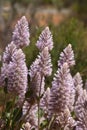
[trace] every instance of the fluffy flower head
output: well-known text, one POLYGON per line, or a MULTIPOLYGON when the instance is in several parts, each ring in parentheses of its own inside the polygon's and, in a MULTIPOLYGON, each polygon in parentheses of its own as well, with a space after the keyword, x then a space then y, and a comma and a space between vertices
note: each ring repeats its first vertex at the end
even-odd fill
POLYGON ((12 40, 17 47, 17 48, 21 47, 21 48, 29 45, 30 41, 29 40, 30 35, 29 32, 28 21, 27 21, 25 16, 23 16, 18 22, 15 26, 14 32, 13 33, 12 40))
POLYGON ((63 62, 67 62, 69 66, 70 67, 74 65, 75 65, 74 55, 71 44, 69 44, 63 51, 62 53, 61 51, 59 62, 58 60, 58 65, 59 67, 65 63, 63 62))
POLYGON ((67 106, 69 105, 70 91, 70 85, 69 87, 70 83, 70 77, 69 79, 70 73, 69 75, 70 71, 68 67, 68 64, 66 63, 64 63, 62 67, 57 71, 57 74, 56 74, 52 83, 52 86, 50 94, 49 108, 52 113, 57 113, 57 114, 61 112, 63 112, 66 107, 67 106))
POLYGON ((42 32, 40 35, 39 39, 36 44, 36 45, 41 52, 45 47, 48 47, 48 50, 52 50, 53 46, 53 42, 52 35, 49 29, 49 27, 46 27, 42 32))

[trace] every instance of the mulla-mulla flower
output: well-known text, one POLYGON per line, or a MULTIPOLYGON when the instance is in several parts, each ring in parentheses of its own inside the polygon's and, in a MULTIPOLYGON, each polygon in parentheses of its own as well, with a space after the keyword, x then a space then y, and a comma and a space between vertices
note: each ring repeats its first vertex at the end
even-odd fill
POLYGON ((49 27, 46 27, 42 32, 39 37, 39 39, 36 44, 36 45, 41 52, 45 47, 48 47, 49 52, 51 49, 52 51, 53 46, 53 42, 52 35, 49 29, 49 27))
POLYGON ((31 104, 29 104, 27 101, 25 101, 24 105, 23 105, 23 108, 22 111, 23 111, 23 116, 25 116, 26 115, 26 117, 25 120, 26 122, 29 122, 31 126, 31 129, 34 129, 37 130, 37 126, 38 126, 37 111, 39 109, 37 108, 37 104, 33 105, 32 107, 31 104), (27 115, 26 115, 27 114, 27 115))
POLYGON ((80 130, 87 130, 87 94, 86 90, 83 90, 83 93, 80 95, 79 96, 76 102, 75 107, 75 112, 77 120, 77 123, 76 130, 82 129, 80 130))
POLYGON ((48 47, 45 47, 42 52, 41 52, 33 63, 30 67, 29 74, 31 78, 34 77, 37 72, 40 72, 41 75, 46 76, 50 76, 52 72, 52 68, 51 59, 50 53, 48 51, 48 47))
POLYGON ((1 73, 0 80, 1 86, 5 86, 5 81, 8 77, 9 69, 9 64, 12 60, 12 56, 15 51, 17 51, 17 50, 15 43, 14 45, 12 41, 9 45, 8 43, 8 45, 5 49, 5 53, 4 51, 2 58, 2 62, 1 73), (8 68, 8 69, 7 70, 7 68, 8 68))
POLYGON ((52 69, 51 58, 50 54, 48 50, 48 47, 45 47, 41 53, 39 54, 37 58, 30 67, 29 73, 30 77, 30 85, 31 83, 30 88, 33 92, 33 98, 37 96, 41 96, 44 92, 45 81, 45 77, 50 76, 52 72, 52 69))
POLYGON ((18 22, 15 26, 15 27, 12 38, 13 43, 18 47, 16 48, 20 48, 21 46, 21 48, 29 45, 30 41, 29 40, 30 36, 28 24, 28 21, 27 21, 25 16, 23 16, 18 22))
POLYGON ((5 84, 4 81, 5 83, 5 79, 7 79, 7 91, 15 95, 20 95, 19 98, 21 97, 22 98, 21 100, 23 99, 26 92, 27 86, 27 74, 28 74, 26 65, 25 60, 25 56, 22 50, 20 49, 16 49, 16 44, 15 46, 12 42, 10 45, 9 44, 7 48, 6 46, 6 50, 3 57, 3 61, 4 61, 2 66, 1 69, 1 77, 4 84, 5 84))
POLYGON ((70 76, 69 78, 70 74, 70 71, 67 63, 64 63, 62 67, 59 69, 58 70, 56 74, 55 75, 54 79, 52 83, 52 86, 50 94, 49 109, 51 113, 58 114, 61 112, 63 112, 69 104, 70 96, 70 82, 69 84, 70 80, 70 76))
POLYGON ((5 53, 4 51, 2 59, 3 63, 9 64, 12 60, 12 56, 15 51, 17 51, 16 45, 12 42, 9 44, 8 45, 5 49, 5 53))
POLYGON ((76 74, 73 79, 74 81, 74 83, 76 91, 76 99, 79 98, 77 97, 83 93, 83 83, 82 78, 79 72, 77 73, 76 74))
POLYGON ((16 94, 20 95, 19 98, 22 97, 20 98, 24 98, 25 92, 26 94, 27 84, 27 74, 28 74, 26 65, 25 60, 25 56, 22 50, 20 49, 19 49, 13 53, 12 57, 12 61, 9 65, 8 81, 8 91, 16 94))
POLYGON ((45 92, 42 98, 40 103, 40 107, 44 112, 45 116, 49 115, 48 114, 48 110, 49 112, 48 107, 49 109, 48 105, 49 107, 50 94, 50 88, 48 87, 45 92))
POLYGON ((71 44, 70 44, 63 50, 64 51, 60 53, 60 57, 58 62, 58 66, 61 67, 65 61, 66 62, 67 62, 69 67, 73 66, 74 64, 75 66, 74 53, 75 52, 73 52, 71 44))

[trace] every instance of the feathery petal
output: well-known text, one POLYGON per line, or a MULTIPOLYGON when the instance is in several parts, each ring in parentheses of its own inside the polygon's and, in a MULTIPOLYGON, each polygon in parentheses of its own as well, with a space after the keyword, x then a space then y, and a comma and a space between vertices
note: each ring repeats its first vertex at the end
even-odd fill
POLYGON ((32 64, 30 67, 29 72, 29 73, 31 80, 34 76, 35 78, 36 73, 39 72, 39 64, 40 60, 38 59, 36 59, 32 64))
POLYGON ((52 50, 53 46, 53 42, 52 35, 49 29, 49 27, 46 27, 42 32, 40 35, 39 39, 36 44, 36 45, 41 52, 45 47, 48 47, 48 50, 52 50))
POLYGON ((50 76, 52 72, 52 67, 50 55, 48 51, 48 47, 45 47, 38 57, 37 58, 30 67, 29 73, 30 77, 30 88, 33 94, 32 95, 34 100, 36 96, 40 96, 44 93, 45 79, 46 76, 50 76))
POLYGON ((50 94, 49 109, 51 112, 52 113, 58 114, 59 113, 64 111, 67 106, 68 106, 70 101, 69 102, 70 98, 70 71, 67 63, 64 63, 62 67, 61 65, 61 67, 57 72, 57 74, 56 74, 52 83, 52 86, 50 94))
POLYGON ((8 78, 9 69, 9 65, 4 63, 1 68, 0 83, 0 86, 5 87, 6 83, 6 79, 8 78), (8 68, 8 69, 7 70, 7 68, 8 68))
POLYGON ((25 121, 29 122, 32 128, 30 129, 35 128, 35 130, 36 130, 38 125, 38 121, 37 116, 36 117, 37 111, 38 109, 36 104, 31 107, 31 106, 26 100, 23 106, 23 115, 26 115, 26 113, 28 113, 26 117, 25 120, 25 121), (28 109, 31 108, 30 110, 28 109))
POLYGON ((43 110, 46 116, 47 114, 48 116, 48 109, 50 97, 50 88, 48 87, 43 96, 40 102, 40 106, 43 110))
POLYGON ((31 130, 31 127, 30 129, 31 125, 28 123, 30 122, 26 122, 24 126, 24 130, 31 130))
POLYGON ((40 52, 40 56, 38 58, 40 59, 39 68, 42 74, 42 75, 47 76, 51 76, 52 72, 52 69, 51 58, 50 54, 48 50, 48 47, 45 47, 42 52, 41 54, 40 52))
POLYGON ((79 72, 73 77, 75 78, 73 78, 76 91, 76 97, 77 99, 79 95, 83 93, 83 87, 82 89, 83 83, 82 78, 79 72))
POLYGON ((4 53, 3 54, 3 59, 2 57, 3 63, 9 64, 12 60, 12 56, 15 51, 17 51, 17 50, 15 43, 14 45, 12 41, 9 45, 8 43, 8 46, 6 48, 4 53))
POLYGON ((4 61, 2 66, 1 68, 1 72, 2 86, 5 86, 5 79, 7 79, 7 91, 12 93, 13 94, 18 95, 21 99, 22 101, 24 97, 26 92, 27 86, 27 74, 28 74, 26 65, 25 60, 25 56, 22 50, 21 49, 17 49, 15 45, 13 43, 9 44, 6 48, 6 52, 5 50, 3 57, 3 61, 4 61))
POLYGON ((26 65, 25 60, 25 56, 21 49, 19 49, 13 53, 12 58, 12 63, 11 61, 9 65, 8 80, 8 92, 12 92, 14 94, 15 92, 16 95, 20 95, 19 98, 21 97, 22 99, 21 100, 23 101, 26 91, 27 87, 27 74, 28 74, 26 65))
POLYGON ((87 92, 87 79, 85 82, 85 86, 84 87, 86 90, 87 92))
POLYGON ((28 46, 30 42, 29 40, 30 36, 29 32, 28 21, 27 21, 25 16, 23 16, 18 22, 15 26, 15 27, 12 38, 13 43, 17 46, 17 48, 28 46))
POLYGON ((80 124, 76 126, 75 130, 84 130, 82 129, 87 130, 85 129, 80 125, 82 124, 80 124))
POLYGON ((74 52, 73 52, 71 44, 69 44, 63 51, 62 53, 61 51, 60 57, 58 62, 58 66, 61 67, 61 65, 65 64, 63 63, 66 62, 67 62, 69 66, 70 67, 74 65, 75 65, 74 54, 74 52))
POLYGON ((30 82, 30 89, 32 93, 32 95, 31 95, 34 100, 34 97, 39 97, 39 93, 40 93, 40 97, 44 92, 45 80, 45 78, 43 76, 42 78, 39 72, 37 72, 35 76, 34 76, 30 82))
POLYGON ((56 123, 61 125, 59 126, 62 128, 64 128, 64 129, 65 130, 65 128, 72 128, 75 126, 76 126, 76 122, 75 121, 71 115, 71 114, 68 108, 66 108, 63 113, 60 113, 56 119, 56 123))
POLYGON ((41 75, 46 76, 50 76, 52 72, 52 68, 51 59, 50 53, 48 51, 48 47, 45 47, 42 52, 38 55, 38 58, 34 61, 36 62, 32 62, 34 63, 30 66, 29 74, 31 78, 35 76, 34 75, 38 72, 40 72, 41 75))
POLYGON ((85 130, 87 129, 87 93, 85 89, 83 92, 83 94, 79 95, 78 99, 75 105, 75 113, 78 120, 78 127, 79 125, 85 130))

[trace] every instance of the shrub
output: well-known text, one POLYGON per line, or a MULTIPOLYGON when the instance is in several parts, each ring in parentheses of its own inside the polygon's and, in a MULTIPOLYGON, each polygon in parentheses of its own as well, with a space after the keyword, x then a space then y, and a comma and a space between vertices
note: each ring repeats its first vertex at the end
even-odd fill
POLYGON ((52 75, 52 69, 51 56, 50 52, 53 48, 53 40, 52 35, 48 27, 45 28, 40 35, 38 40, 36 43, 36 45, 39 51, 39 53, 37 57, 28 70, 25 60, 25 55, 23 51, 23 47, 29 46, 30 40, 30 36, 29 32, 28 23, 25 17, 23 16, 18 22, 15 27, 12 37, 12 40, 10 44, 6 47, 1 60, 2 64, 1 66, 0 81, 0 85, 4 95, 5 95, 5 100, 3 106, 3 108, 0 115, 0 129, 3 130, 39 130, 59 130, 57 129, 63 130, 67 129, 68 130, 78 130, 78 129, 82 130, 86 130, 87 128, 87 92, 87 84, 83 90, 83 82, 81 76, 79 72, 74 76, 73 77, 71 73, 71 69, 75 64, 74 53, 72 49, 72 45, 68 44, 67 46, 60 54, 57 66, 58 69, 54 75, 54 77, 52 81, 52 85, 50 87, 46 86, 46 82, 45 82, 48 77, 52 75), (29 75, 29 80, 28 78, 29 75))

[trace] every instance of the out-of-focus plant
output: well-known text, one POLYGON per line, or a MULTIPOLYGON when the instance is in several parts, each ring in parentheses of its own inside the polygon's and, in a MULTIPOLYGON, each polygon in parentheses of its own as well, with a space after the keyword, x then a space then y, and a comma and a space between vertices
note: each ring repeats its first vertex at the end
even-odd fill
MULTIPOLYGON (((71 6, 73 2, 70 0, 36 0, 38 1, 34 0, 7 0, 11 2, 11 4, 19 3, 25 6, 28 6, 30 4, 34 5, 36 7, 37 6, 44 5, 48 5, 49 7, 49 5, 57 7, 59 9, 63 8, 64 7, 65 8, 71 6)), ((4 1, 5 3, 5 0, 4 1)))
POLYGON ((72 18, 70 19, 69 19, 66 21, 62 23, 61 24, 58 28, 55 29, 53 35, 54 33, 54 44, 55 44, 54 48, 55 48, 52 53, 53 57, 55 54, 55 58, 53 63, 54 63, 55 66, 56 64, 57 58, 61 51, 67 44, 67 43, 71 43, 74 49, 76 61, 76 65, 74 70, 73 72, 75 73, 77 69, 81 72, 82 76, 85 77, 86 75, 86 69, 87 71, 86 63, 87 65, 86 54, 85 56, 84 53, 85 51, 85 55, 87 51, 86 50, 87 46, 86 41, 87 43, 87 37, 86 39, 87 32, 85 28, 84 27, 83 23, 79 22, 77 19, 73 18, 72 18), (83 62, 83 66, 82 64, 83 62), (58 50, 60 51, 57 51, 58 50), (80 61, 82 62, 79 62, 80 61))
POLYGON ((83 89, 83 84, 82 79, 80 73, 75 73, 77 74, 73 77, 71 73, 71 68, 76 64, 74 56, 74 53, 72 49, 72 45, 68 44, 64 50, 60 53, 59 58, 57 65, 58 70, 56 72, 52 81, 52 85, 48 87, 47 85, 46 87, 46 79, 52 75, 52 69, 53 67, 51 61, 51 56, 50 52, 51 52, 55 44, 53 46, 53 37, 51 32, 47 26, 41 33, 38 40, 37 39, 36 45, 39 51, 39 53, 34 61, 30 66, 28 71, 28 69, 25 60, 26 60, 25 55, 22 49, 30 44, 30 35, 29 30, 28 23, 24 15, 17 23, 13 32, 12 39, 11 43, 6 47, 1 59, 2 65, 1 64, 0 81, 0 86, 3 92, 5 98, 4 101, 2 109, 0 112, 0 129, 3 130, 59 130, 57 129, 64 130, 86 130, 87 128, 87 87, 85 84, 85 89, 83 89), (8 98, 9 94, 11 96, 8 98))
POLYGON ((81 55, 85 53, 84 52, 86 53, 86 46, 87 48, 86 42, 87 38, 86 40, 86 35, 87 33, 85 28, 84 27, 83 23, 79 22, 77 19, 71 18, 73 19, 68 19, 68 20, 60 24, 60 26, 57 26, 59 27, 53 29, 52 27, 53 32, 54 36, 54 42, 55 46, 54 46, 55 48, 52 53, 52 55, 56 55, 55 58, 53 63, 55 64, 57 60, 56 58, 57 58, 61 51, 67 44, 68 43, 72 43, 73 49, 74 47, 75 55, 75 56, 77 60, 77 64, 76 68, 80 69, 78 70, 80 71, 84 71, 84 67, 86 70, 85 64, 86 66, 87 61, 86 60, 86 55, 81 55), (78 64, 78 61, 80 61, 82 62, 78 64), (83 66, 81 65, 83 62, 83 66), (59 50, 58 52, 57 51, 58 50, 59 50), (56 53, 56 52, 57 52, 57 55, 56 53))
POLYGON ((87 6, 87 1, 85 0, 77 0, 73 2, 72 6, 74 11, 74 15, 86 24, 87 22, 87 15, 86 17, 87 12, 87 8, 86 4, 87 6))

